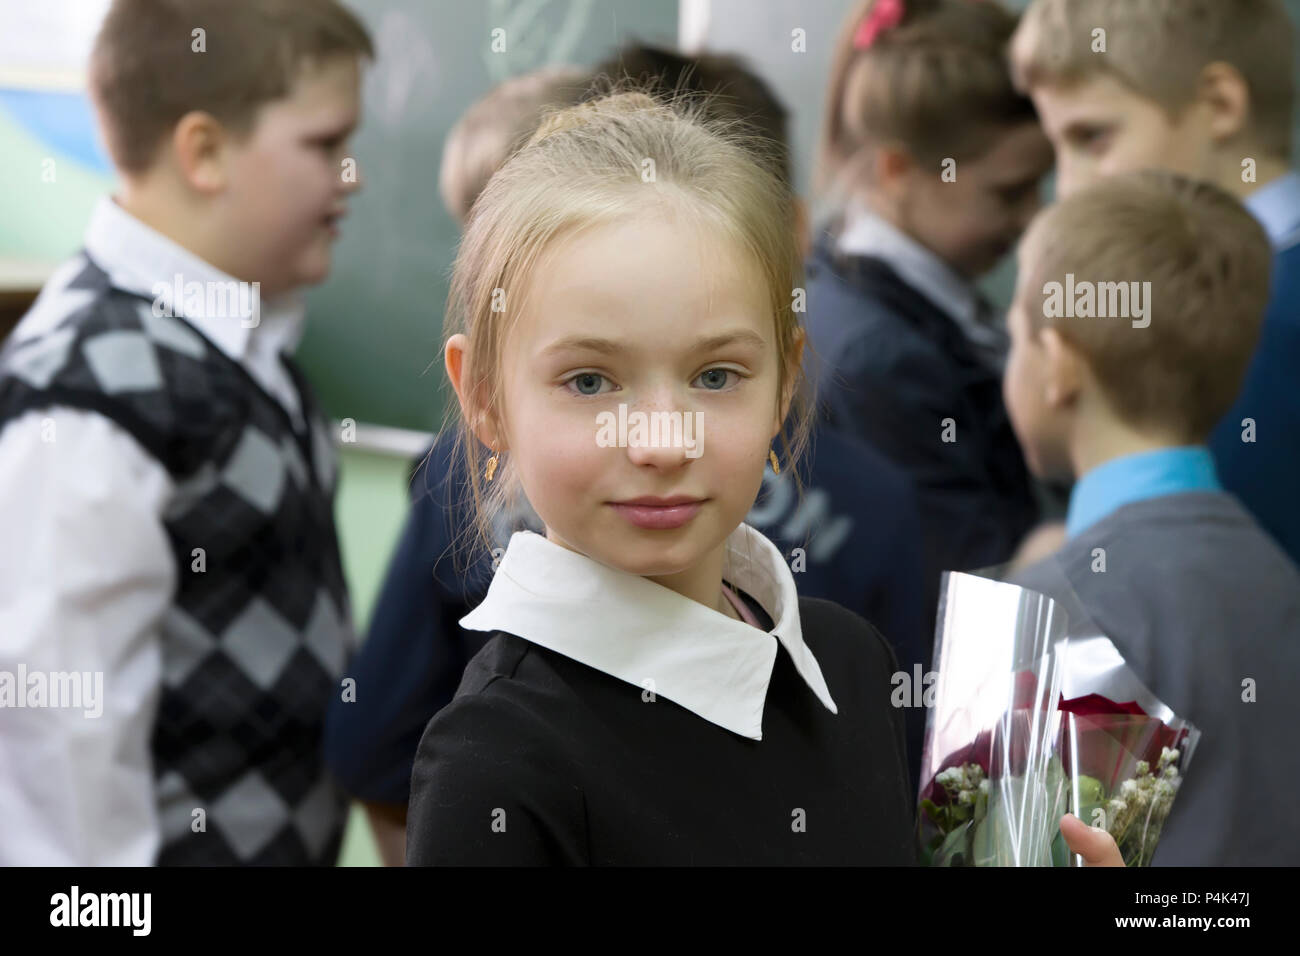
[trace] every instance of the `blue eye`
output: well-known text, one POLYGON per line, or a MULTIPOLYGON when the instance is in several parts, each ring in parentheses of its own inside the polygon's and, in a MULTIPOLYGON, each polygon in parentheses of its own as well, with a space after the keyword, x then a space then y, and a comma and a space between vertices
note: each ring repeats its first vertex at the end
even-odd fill
POLYGON ((727 386, 727 375, 739 375, 732 370, 719 367, 707 370, 700 375, 697 381, 706 380, 717 385, 706 384, 706 390, 722 390, 727 386))
MULTIPOLYGON (((585 372, 574 375, 563 383, 572 393, 587 397, 593 397, 611 389, 602 389, 604 383, 613 384, 602 374, 590 372, 585 372)), ((730 384, 728 376, 734 376, 738 379, 743 376, 733 370, 722 368, 713 368, 705 371, 697 377, 696 382, 701 383, 706 390, 717 391, 726 390, 730 384)))
POLYGON ((606 381, 605 377, 596 373, 579 373, 566 381, 566 385, 577 383, 578 394, 585 395, 595 395, 601 393, 600 383, 606 381), (593 390, 588 390, 589 386, 593 390))

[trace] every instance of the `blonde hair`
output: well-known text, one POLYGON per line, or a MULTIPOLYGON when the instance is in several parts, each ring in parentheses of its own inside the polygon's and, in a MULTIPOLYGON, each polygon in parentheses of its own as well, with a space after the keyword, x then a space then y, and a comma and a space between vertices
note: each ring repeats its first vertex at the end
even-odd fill
POLYGON ((855 39, 863 19, 872 14, 876 0, 861 0, 854 4, 838 35, 831 70, 815 177, 815 190, 829 202, 838 198, 858 175, 856 163, 866 145, 899 144, 920 161, 937 163, 945 157, 964 158, 982 155, 1008 126, 1037 120, 1031 100, 1014 90, 1004 51, 1016 25, 1015 16, 993 0, 908 0, 901 24, 880 34, 868 49, 856 49, 855 39))
POLYGON ((1034 333, 1051 327, 1083 355, 1114 411, 1127 423, 1176 431, 1190 442, 1202 442, 1234 402, 1256 346, 1270 294, 1271 246, 1262 227, 1237 200, 1217 187, 1158 170, 1108 177, 1038 214, 1021 245, 1023 306, 1034 333), (1126 319, 1047 317, 1039 294, 1050 281, 1064 284, 1069 273, 1090 283, 1150 281, 1149 326, 1135 327, 1126 319))
MULTIPOLYGON (((502 383, 503 349, 509 329, 520 313, 523 290, 540 255, 560 237, 589 226, 626 221, 657 207, 685 211, 700 223, 714 227, 755 264, 767 288, 778 353, 779 382, 777 403, 790 394, 789 429, 782 432, 782 464, 798 479, 797 464, 808 442, 812 407, 798 352, 799 321, 792 305, 793 290, 802 284, 802 267, 793 227, 793 197, 768 158, 772 153, 739 123, 707 118, 707 97, 660 102, 642 92, 625 90, 550 114, 530 139, 490 180, 471 212, 453 268, 444 335, 465 334, 470 343, 462 375, 467 407, 499 428, 505 420, 502 383), (509 289, 506 312, 493 311, 494 292, 509 289), (645 160, 654 160, 655 182, 642 181, 645 160)), ((463 463, 478 541, 491 549, 493 517, 517 507, 520 489, 507 455, 502 454, 491 485, 485 485, 482 454, 471 423, 462 416, 454 454, 463 463)), ((453 401, 448 410, 454 418, 460 409, 453 401)))
POLYGON ((592 78, 588 72, 575 67, 551 66, 527 73, 500 83, 468 109, 451 129, 444 144, 439 175, 440 194, 449 213, 461 224, 465 221, 474 202, 494 173, 535 129, 545 111, 578 103, 592 78))
POLYGON ((1208 64, 1224 61, 1240 73, 1249 87, 1252 134, 1261 147, 1285 159, 1291 155, 1291 117, 1294 97, 1292 24, 1280 0, 1033 0, 1012 40, 1011 57, 1014 80, 1019 88, 1027 91, 1044 84, 1067 86, 1099 74, 1111 75, 1136 93, 1159 104, 1170 116, 1176 116, 1196 97, 1199 75, 1208 64), (1105 30, 1105 52, 1094 52, 1094 30, 1105 30))

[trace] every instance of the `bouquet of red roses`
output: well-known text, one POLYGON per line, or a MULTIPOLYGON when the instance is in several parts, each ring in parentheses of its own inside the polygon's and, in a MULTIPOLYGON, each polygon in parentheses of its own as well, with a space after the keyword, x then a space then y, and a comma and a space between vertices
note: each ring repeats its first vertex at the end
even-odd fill
POLYGON ((1160 703, 1139 682, 1108 639, 1095 635, 1072 640, 1066 615, 1057 603, 1036 592, 976 575, 951 573, 944 576, 936 645, 936 701, 928 716, 917 827, 923 861, 937 866, 1076 865, 1059 831, 1059 819, 1068 810, 1090 825, 1103 826, 1114 836, 1128 865, 1148 864, 1199 734, 1160 703))
POLYGON ((1108 638, 1093 636, 1070 639, 1067 690, 1074 695, 1059 704, 1063 716, 1057 750, 1061 771, 1069 786, 1070 810, 1084 822, 1107 830, 1115 839, 1127 866, 1149 865, 1161 832, 1201 734, 1197 729, 1164 706, 1137 679, 1108 638))

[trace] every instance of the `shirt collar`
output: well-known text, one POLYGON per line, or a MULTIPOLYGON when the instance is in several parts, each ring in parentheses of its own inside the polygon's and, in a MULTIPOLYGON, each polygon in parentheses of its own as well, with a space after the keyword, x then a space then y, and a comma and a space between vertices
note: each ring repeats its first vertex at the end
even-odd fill
POLYGON ((1072 489, 1066 523, 1067 537, 1071 539, 1125 505, 1146 499, 1183 492, 1221 490, 1210 452, 1205 446, 1184 446, 1126 455, 1106 462, 1083 475, 1072 489))
POLYGON ((981 316, 981 298, 975 286, 962 277, 933 252, 882 217, 859 206, 847 215, 844 228, 837 239, 837 252, 846 255, 868 256, 883 260, 906 283, 953 319, 966 337, 990 363, 999 367, 1003 364, 1009 343, 1005 330, 981 316))
POLYGON ((768 634, 643 577, 609 567, 528 530, 513 534, 483 602, 459 622, 465 629, 511 633, 636 686, 647 687, 720 727, 760 741, 763 711, 780 640, 805 683, 832 714, 838 712, 814 655, 803 642, 794 577, 774 543, 743 522, 726 540, 723 578, 756 599, 776 624, 768 634), (610 633, 611 621, 617 622, 617 633, 610 633))
MULTIPOLYGON (((155 287, 159 282, 174 286, 176 276, 182 276, 182 286, 191 281, 225 283, 237 281, 130 214, 110 197, 102 197, 95 207, 84 237, 84 247, 93 262, 105 271, 114 287, 152 299, 156 297, 155 287)), ((182 319, 196 328, 232 359, 242 362, 248 357, 251 345, 275 351, 294 351, 304 333, 305 308, 300 295, 291 293, 262 303, 258 325, 251 327, 234 318, 184 315, 182 319)))
POLYGON ((1289 171, 1273 181, 1257 189, 1244 199, 1244 205, 1264 227, 1275 250, 1286 248, 1300 239, 1300 175, 1293 171, 1289 171))

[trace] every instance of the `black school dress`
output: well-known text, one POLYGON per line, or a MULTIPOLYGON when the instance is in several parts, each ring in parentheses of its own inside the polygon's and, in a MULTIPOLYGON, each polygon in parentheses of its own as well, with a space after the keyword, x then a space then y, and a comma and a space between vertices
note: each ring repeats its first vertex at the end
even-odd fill
POLYGON ((909 865, 916 862, 902 714, 890 701, 897 664, 890 645, 868 622, 829 601, 797 597, 792 573, 769 540, 743 523, 729 539, 723 577, 741 594, 767 631, 733 619, 646 579, 618 571, 526 531, 513 536, 484 602, 461 623, 494 635, 470 663, 456 696, 427 726, 415 760, 408 817, 407 862, 412 865, 909 865))

